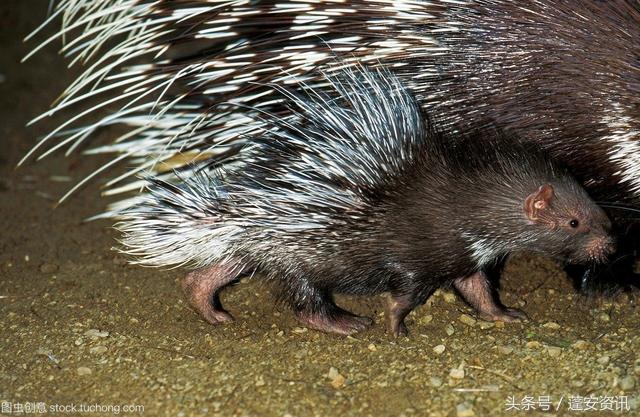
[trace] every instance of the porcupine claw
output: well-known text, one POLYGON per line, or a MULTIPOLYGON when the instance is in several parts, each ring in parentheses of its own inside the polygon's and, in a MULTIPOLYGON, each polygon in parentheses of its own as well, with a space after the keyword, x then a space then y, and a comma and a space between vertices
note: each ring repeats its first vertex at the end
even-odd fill
POLYGON ((497 298, 486 276, 483 272, 478 272, 468 277, 460 278, 454 281, 454 286, 462 296, 468 304, 474 308, 481 319, 489 321, 498 321, 509 322, 524 321, 528 319, 525 313, 517 309, 504 307, 497 298))
POLYGON ((335 333, 343 335, 350 335, 366 329, 374 323, 371 318, 359 316, 353 314, 336 306, 332 306, 330 312, 325 311, 317 312, 300 311, 296 313, 296 318, 302 323, 308 327, 317 330, 329 333, 335 333))
POLYGON ((219 295, 220 291, 235 280, 243 270, 235 265, 221 264, 211 266, 188 273, 183 279, 181 283, 182 287, 189 302, 194 309, 203 316, 206 321, 214 325, 226 322, 233 321, 233 317, 222 306, 219 295))

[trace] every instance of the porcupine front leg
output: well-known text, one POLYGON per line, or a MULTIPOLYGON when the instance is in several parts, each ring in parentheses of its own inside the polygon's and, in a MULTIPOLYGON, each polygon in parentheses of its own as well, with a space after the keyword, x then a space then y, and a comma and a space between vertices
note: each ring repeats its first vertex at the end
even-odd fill
POLYGON ((485 273, 480 271, 473 274, 467 277, 456 279, 453 284, 464 300, 476 310, 480 318, 490 321, 496 321, 513 322, 527 319, 526 314, 518 309, 505 307, 499 300, 487 278, 485 273))
POLYGON ((203 316, 205 320, 212 324, 217 324, 234 320, 233 318, 222 306, 219 295, 221 290, 238 278, 239 275, 243 272, 243 268, 236 264, 230 263, 216 264, 188 273, 183 279, 181 283, 182 287, 189 302, 194 309, 203 316))
POLYGON ((308 285, 302 285, 297 288, 288 287, 287 291, 292 298, 287 300, 293 309, 297 319, 306 326, 313 329, 329 333, 335 333, 345 335, 352 334, 363 330, 370 326, 373 322, 372 318, 358 316, 337 306, 334 301, 331 293, 308 285))

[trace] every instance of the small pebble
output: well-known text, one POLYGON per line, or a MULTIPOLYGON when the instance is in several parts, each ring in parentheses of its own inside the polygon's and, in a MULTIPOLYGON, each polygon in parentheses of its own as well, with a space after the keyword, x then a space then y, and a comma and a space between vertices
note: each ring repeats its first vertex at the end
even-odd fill
POLYGON ((445 302, 450 303, 455 303, 456 301, 456 297, 453 293, 449 292, 444 292, 443 294, 443 298, 445 302))
POLYGON ((499 352, 506 355, 511 354, 514 350, 515 349, 511 346, 501 346, 497 348, 499 352))
POLYGON ((633 375, 627 375, 620 380, 619 383, 620 388, 625 391, 629 391, 633 390, 636 384, 636 381, 633 375))
POLYGON ((439 344, 441 345, 438 345, 433 348, 433 352, 437 354, 438 355, 442 354, 445 350, 445 345, 439 344))
POLYGON ((78 367, 77 370, 77 374, 81 376, 83 376, 90 375, 92 372, 90 368, 86 367, 78 367))
POLYGON ((41 273, 45 273, 47 274, 56 272, 58 269, 58 265, 51 263, 45 263, 41 265, 40 265, 39 269, 41 273))
POLYGON ((609 322, 611 319, 610 315, 607 313, 602 313, 599 315, 599 319, 604 322, 609 322))
POLYGON ((368 350, 372 352, 376 352, 377 350, 377 348, 375 344, 372 343, 368 345, 368 350))
POLYGON ((470 405, 463 403, 456 405, 456 416, 459 417, 474 417, 475 413, 470 405))
POLYGON ((479 325, 480 329, 484 330, 492 328, 496 326, 497 325, 493 322, 485 321, 479 321, 479 325))
POLYGON ((333 388, 338 389, 344 386, 346 379, 344 376, 340 374, 338 370, 334 367, 331 367, 327 376, 331 381, 331 384, 333 388))
POLYGON ((610 357, 606 355, 605 355, 598 358, 597 361, 600 365, 604 365, 603 366, 608 364, 610 360, 610 357))
POLYGON ((541 346, 540 342, 536 341, 528 341, 525 346, 530 349, 537 349, 541 347, 541 346))
POLYGON ((455 331, 453 326, 450 323, 445 326, 445 331, 448 336, 449 336, 453 335, 455 331))
POLYGON ((101 331, 97 329, 88 329, 84 334, 85 336, 93 338, 105 338, 109 336, 109 332, 107 331, 101 331))
POLYGON ((584 350, 589 348, 591 344, 588 342, 583 340, 579 340, 575 342, 571 345, 571 346, 576 349, 580 350, 584 350))
POLYGON ((430 381, 431 386, 436 387, 440 387, 443 383, 442 379, 437 377, 430 377, 429 381, 430 381))
POLYGON ((95 354, 102 354, 106 352, 107 352, 107 348, 105 346, 101 346, 95 346, 90 348, 89 351, 90 353, 95 354))
POLYGON ((429 314, 429 315, 424 316, 419 319, 419 322, 422 324, 427 324, 433 321, 433 315, 429 314))
POLYGON ((559 347, 553 346, 548 346, 547 349, 547 353, 552 357, 558 357, 561 355, 562 351, 563 350, 559 347))
POLYGON ((461 314, 458 319, 459 319, 460 322, 469 326, 473 326, 476 324, 477 320, 471 316, 467 314, 461 314))
POLYGON ((449 376, 453 379, 463 379, 465 375, 465 373, 464 369, 454 368, 455 369, 451 369, 449 376))
POLYGON ((561 326, 558 323, 554 322, 547 322, 542 325, 542 327, 555 330, 560 329, 561 326))

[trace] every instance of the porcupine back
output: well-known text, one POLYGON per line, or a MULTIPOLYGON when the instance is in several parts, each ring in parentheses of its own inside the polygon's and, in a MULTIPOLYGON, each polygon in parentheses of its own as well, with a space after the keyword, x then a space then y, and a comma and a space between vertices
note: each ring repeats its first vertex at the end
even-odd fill
POLYGON ((256 269, 281 286, 280 296, 293 306, 302 305, 308 292, 299 289, 306 286, 333 293, 371 294, 389 290, 393 285, 415 285, 414 276, 426 294, 458 278, 467 276, 511 252, 527 250, 581 262, 605 256, 605 249, 590 253, 591 238, 608 242, 608 219, 575 180, 536 149, 493 131, 491 137, 444 138, 429 122, 408 90, 389 71, 355 68, 327 77, 330 86, 323 93, 310 89, 300 95, 277 87, 291 105, 291 115, 280 120, 269 117, 262 133, 248 141, 246 166, 212 177, 202 172, 176 185, 155 178, 143 201, 124 211, 117 227, 123 234, 123 250, 141 264, 153 266, 187 265, 196 268, 231 262, 242 264, 242 269, 256 269), (524 217, 525 198, 546 184, 555 190, 553 206, 557 213, 580 214, 593 228, 593 233, 577 235, 564 229, 565 217, 553 218, 561 227, 540 227, 524 217))
POLYGON ((203 171, 174 185, 158 178, 151 179, 150 195, 124 213, 124 220, 116 225, 123 233, 123 247, 142 264, 156 266, 183 264, 198 267, 220 261, 231 253, 242 250, 242 246, 274 245, 264 252, 272 255, 281 242, 306 230, 313 241, 314 231, 338 230, 350 223, 371 216, 374 202, 384 190, 391 190, 424 151, 424 138, 429 128, 415 100, 391 73, 368 72, 360 69, 342 72, 341 76, 328 78, 333 95, 311 89, 301 95, 282 89, 277 90, 288 99, 290 111, 288 116, 279 119, 265 113, 261 132, 254 133, 246 148, 247 158, 241 167, 216 171, 215 177, 203 171))
MULTIPOLYGON (((448 132, 469 132, 491 122, 551 151, 600 199, 637 202, 640 191, 640 143, 638 139, 640 95, 640 8, 634 1, 586 2, 540 0, 524 3, 513 0, 446 2, 383 1, 252 2, 220 1, 189 2, 134 0, 59 0, 54 16, 61 14, 67 43, 63 52, 77 61, 88 62, 88 67, 47 115, 63 110, 88 96, 119 92, 116 102, 124 103, 122 108, 57 140, 54 147, 76 146, 100 127, 120 122, 132 126, 132 135, 92 152, 114 152, 114 162, 134 158, 132 174, 151 169, 161 170, 159 160, 182 167, 185 178, 193 167, 212 165, 241 149, 244 133, 260 130, 256 108, 278 114, 287 110, 275 96, 271 83, 293 85, 303 80, 313 85, 311 69, 341 66, 353 60, 389 66, 414 92, 428 111, 438 117, 448 132)), ((109 181, 110 192, 135 189, 139 184, 127 184, 125 175, 109 181)), ((72 116, 54 135, 83 123, 72 116)))

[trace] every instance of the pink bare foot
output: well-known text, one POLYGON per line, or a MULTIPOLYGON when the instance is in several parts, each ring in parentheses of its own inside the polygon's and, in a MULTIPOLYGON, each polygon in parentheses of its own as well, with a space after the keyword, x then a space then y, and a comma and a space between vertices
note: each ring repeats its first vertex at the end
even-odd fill
POLYGON ((232 321, 233 317, 223 308, 219 296, 219 292, 226 286, 235 280, 243 269, 234 264, 217 264, 188 273, 183 279, 181 283, 183 289, 191 306, 208 322, 215 325, 216 324, 232 321))
POLYGON ((388 297, 388 309, 389 329, 393 336, 397 337, 404 336, 408 336, 409 332, 404 321, 405 317, 413 310, 414 304, 410 295, 394 296, 393 294, 388 297))
POLYGON ((335 333, 343 335, 348 335, 356 333, 365 329, 372 325, 373 320, 367 317, 357 316, 336 307, 330 314, 326 312, 312 312, 302 311, 296 312, 296 318, 302 323, 308 327, 317 330, 329 333, 335 333))
POLYGON ((481 319, 489 321, 499 321, 510 322, 525 321, 528 319, 525 313, 517 309, 504 307, 497 298, 486 276, 483 272, 478 272, 470 276, 454 280, 454 286, 469 305, 475 309, 481 319))
POLYGON ((489 313, 482 312, 477 315, 482 319, 488 321, 495 321, 512 322, 527 321, 528 319, 527 315, 523 311, 513 308, 501 307, 489 313))

